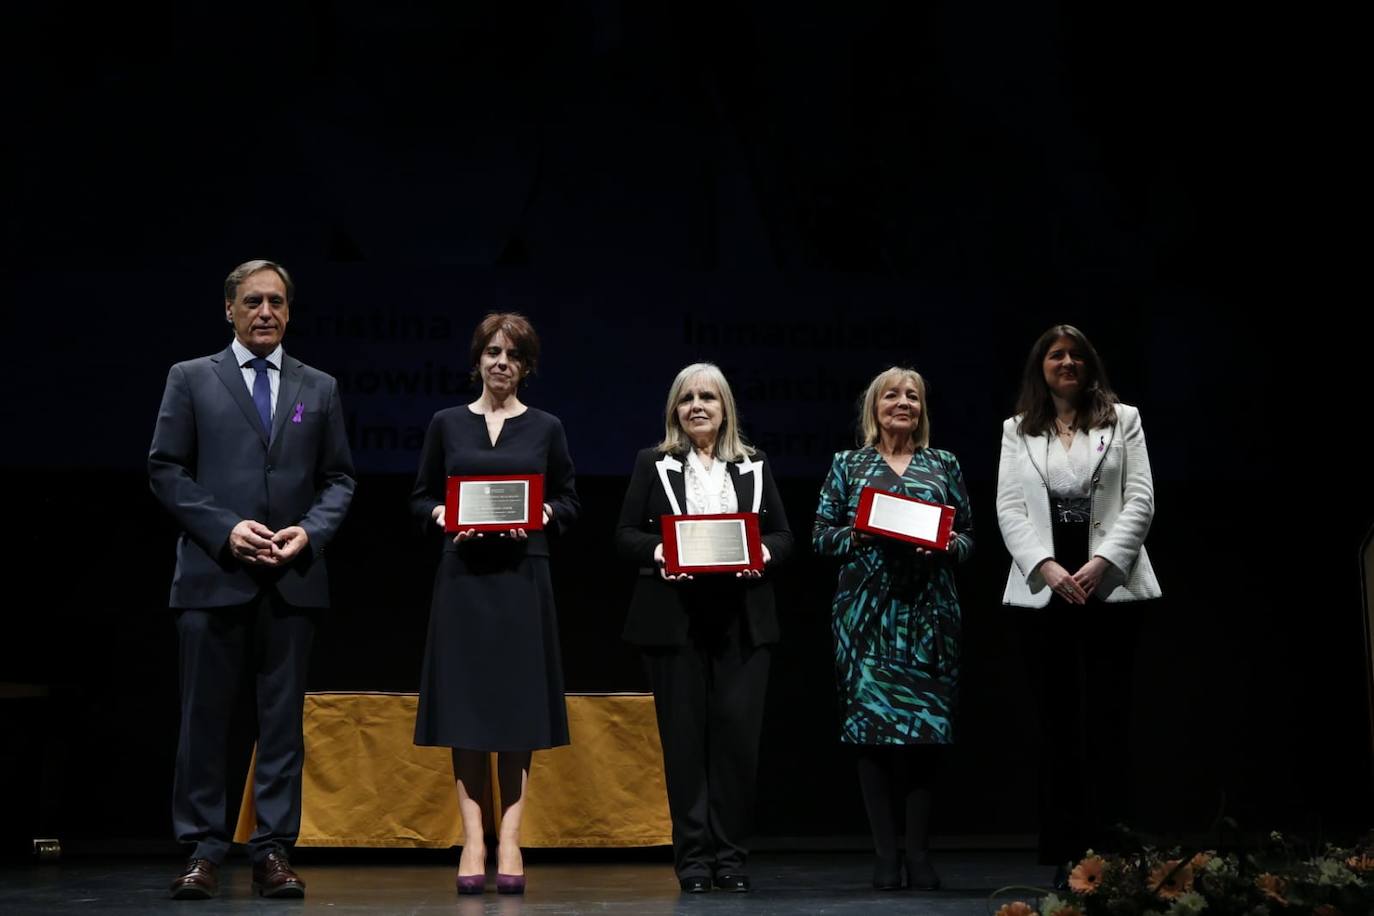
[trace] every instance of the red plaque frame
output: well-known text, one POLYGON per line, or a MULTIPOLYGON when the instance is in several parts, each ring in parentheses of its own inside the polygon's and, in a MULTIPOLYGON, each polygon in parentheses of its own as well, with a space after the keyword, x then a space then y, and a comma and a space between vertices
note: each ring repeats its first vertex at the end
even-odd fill
POLYGON ((746 571, 761 571, 764 567, 759 521, 759 516, 754 513, 735 513, 731 514, 699 515, 661 515, 661 527, 663 539, 663 550, 666 572, 673 575, 688 574, 728 573, 746 571), (677 523, 681 521, 711 521, 740 520, 744 521, 746 541, 749 549, 750 562, 746 564, 732 564, 712 566, 683 566, 677 563, 677 523))
POLYGON ((445 509, 445 531, 451 533, 461 530, 492 531, 529 530, 542 530, 544 526, 543 519, 543 475, 538 474, 532 475, 511 474, 507 475, 485 475, 451 476, 447 478, 445 509), (528 481, 528 522, 519 524, 503 523, 458 525, 459 492, 461 483, 478 481, 505 482, 528 481))
POLYGON ((952 506, 930 502, 868 486, 861 491, 854 523, 854 529, 870 534, 912 543, 932 550, 947 551, 956 510, 952 506), (936 541, 932 541, 883 528, 872 527, 869 522, 873 502, 876 495, 941 508, 941 514, 936 541))

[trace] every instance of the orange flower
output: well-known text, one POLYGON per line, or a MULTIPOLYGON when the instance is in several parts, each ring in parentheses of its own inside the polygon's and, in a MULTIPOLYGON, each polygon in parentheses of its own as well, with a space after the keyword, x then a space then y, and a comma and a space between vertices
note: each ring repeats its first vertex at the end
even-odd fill
POLYGON ((1193 875, 1190 867, 1182 864, 1182 860, 1169 860, 1152 869, 1149 882, 1150 890, 1165 899, 1175 899, 1192 888, 1193 875))
POLYGON ((1035 910, 1027 904, 1021 901, 1015 901, 1002 906, 996 911, 995 916, 1038 916, 1035 910))
POLYGON ((1200 851, 1191 858, 1188 866, 1195 872, 1203 870, 1213 857, 1213 853, 1209 851, 1200 851))
POLYGON ((1358 855, 1349 857, 1346 861, 1347 866, 1358 872, 1366 873, 1374 870, 1374 857, 1366 852, 1362 852, 1358 855))
POLYGON ((1283 905, 1288 905, 1283 895, 1288 883, 1283 878, 1266 872, 1257 877, 1255 881, 1256 887, 1263 892, 1265 896, 1283 905))
POLYGON ((1069 886, 1072 891, 1081 894, 1093 894, 1101 882, 1104 870, 1104 860, 1098 856, 1091 856, 1082 860, 1069 874, 1069 886))

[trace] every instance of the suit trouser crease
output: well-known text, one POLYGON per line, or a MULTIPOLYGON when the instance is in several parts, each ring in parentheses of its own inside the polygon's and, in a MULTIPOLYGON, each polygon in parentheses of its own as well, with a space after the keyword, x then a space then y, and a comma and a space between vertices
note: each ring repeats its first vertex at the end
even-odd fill
POLYGON ((738 620, 713 639, 694 638, 689 646, 646 652, 646 664, 655 695, 655 706, 665 762, 665 776, 672 820, 675 867, 679 878, 746 873, 748 849, 743 845, 752 828, 759 745, 770 656, 770 647, 750 647, 742 640, 738 620))
POLYGON ((258 723, 257 750, 253 780, 257 827, 249 842, 251 857, 258 862, 270 851, 292 845, 299 831, 301 786, 304 757, 302 720, 308 658, 315 628, 311 613, 288 606, 274 593, 264 591, 256 600, 237 607, 182 610, 176 618, 180 642, 181 719, 174 780, 173 819, 177 839, 196 846, 192 855, 222 862, 231 846, 233 829, 226 803, 228 738, 237 692, 250 675, 255 693, 258 723))

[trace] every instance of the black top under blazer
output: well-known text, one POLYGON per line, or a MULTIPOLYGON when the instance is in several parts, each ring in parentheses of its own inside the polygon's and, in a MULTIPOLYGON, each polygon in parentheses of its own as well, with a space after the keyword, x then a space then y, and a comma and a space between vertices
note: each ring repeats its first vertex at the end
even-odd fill
MULTIPOLYGON (((686 513, 684 468, 686 452, 670 456, 650 447, 639 452, 621 510, 616 536, 618 556, 641 567, 622 636, 630 643, 641 646, 683 646, 688 644, 691 599, 701 580, 672 582, 662 579, 652 554, 662 539, 660 516, 686 513)), ((791 553, 793 539, 775 482, 762 452, 756 452, 753 458, 727 464, 740 510, 759 514, 761 539, 772 557, 762 578, 736 581, 743 592, 746 622, 751 643, 756 646, 777 642, 780 635, 770 572, 791 553)))

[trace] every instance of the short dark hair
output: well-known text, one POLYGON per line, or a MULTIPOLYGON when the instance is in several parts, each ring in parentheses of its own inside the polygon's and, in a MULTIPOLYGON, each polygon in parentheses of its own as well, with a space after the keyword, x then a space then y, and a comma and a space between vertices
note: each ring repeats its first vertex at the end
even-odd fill
POLYGON ((1058 324, 1046 330, 1032 346, 1024 370, 1014 413, 1020 416, 1019 432, 1028 435, 1044 435, 1054 428, 1056 413, 1052 398, 1044 377, 1043 362, 1052 345, 1061 337, 1069 337, 1082 352, 1087 376, 1079 405, 1078 428, 1093 429, 1107 426, 1116 421, 1114 405, 1120 401, 1109 385, 1103 361, 1084 333, 1072 325, 1058 324))
POLYGON ((273 261, 262 259, 255 259, 244 262, 233 269, 226 278, 224 284, 224 292, 225 300, 229 302, 235 301, 239 285, 248 277, 263 270, 272 270, 278 274, 284 284, 288 306, 294 299, 294 283, 285 267, 273 261))
POLYGON ((522 371, 520 377, 521 383, 536 372, 540 353, 540 341, 531 323, 522 315, 513 312, 489 313, 477 326, 473 334, 470 351, 471 378, 478 382, 478 368, 483 350, 497 333, 504 333, 512 344, 518 356, 522 371))

